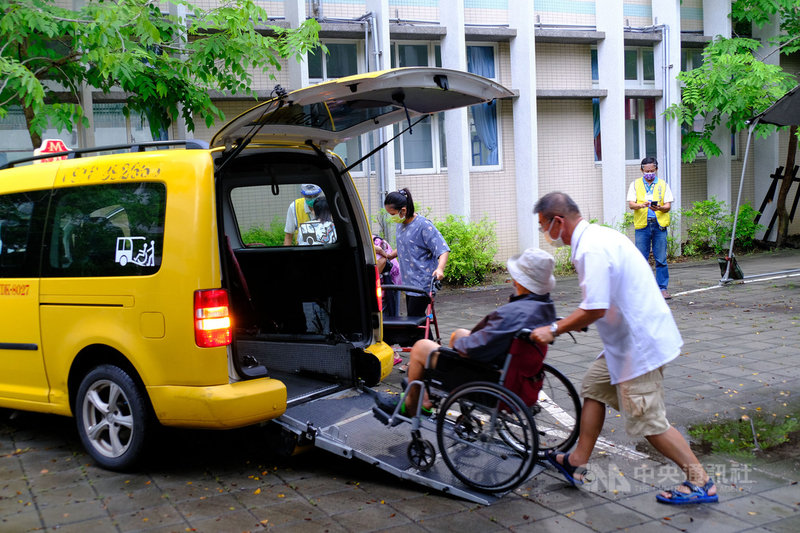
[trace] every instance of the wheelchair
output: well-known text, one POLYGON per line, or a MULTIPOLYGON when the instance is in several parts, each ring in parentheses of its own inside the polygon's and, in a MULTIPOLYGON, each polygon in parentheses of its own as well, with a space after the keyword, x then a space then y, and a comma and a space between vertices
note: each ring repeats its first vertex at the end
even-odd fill
POLYGON ((441 339, 434 305, 436 292, 442 287, 441 282, 433 277, 428 291, 416 287, 401 285, 382 285, 385 309, 383 319, 383 341, 390 345, 399 345, 404 352, 410 351, 410 347, 419 339, 430 339, 440 344, 441 339), (423 297, 428 300, 424 316, 414 316, 400 315, 396 305, 387 305, 390 299, 398 300, 401 293, 418 297, 423 297))
POLYGON ((406 449, 409 462, 421 471, 428 471, 436 461, 437 451, 431 442, 423 438, 420 430, 423 426, 435 432, 438 450, 449 471, 463 483, 475 489, 490 493, 510 491, 528 479, 535 465, 548 450, 568 451, 578 437, 581 405, 576 389, 564 375, 551 366, 543 363, 546 349, 529 340, 531 329, 521 329, 516 335, 502 365, 493 365, 464 358, 450 348, 438 348, 429 354, 423 379, 406 383, 403 397, 416 386, 420 393, 416 412, 411 417, 401 413, 402 400, 390 415, 377 407, 372 408, 376 417, 392 427, 404 421, 411 424, 411 441, 406 449), (422 409, 422 398, 425 391, 433 404, 436 416, 424 416, 422 409), (436 368, 430 368, 432 354, 438 354, 436 368))

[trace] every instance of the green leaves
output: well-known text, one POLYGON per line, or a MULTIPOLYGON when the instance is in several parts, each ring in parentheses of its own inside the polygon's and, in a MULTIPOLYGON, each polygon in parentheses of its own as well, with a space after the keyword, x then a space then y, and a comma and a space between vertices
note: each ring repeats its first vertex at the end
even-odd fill
POLYGON ((479 284, 494 267, 494 256, 497 250, 496 237, 494 230, 494 223, 485 217, 477 222, 469 222, 460 217, 453 215, 448 215, 444 221, 438 220, 433 223, 443 236, 451 249, 448 261, 445 270, 445 278, 448 282, 461 284, 469 286, 479 284))
MULTIPOLYGON (((707 46, 703 53, 703 66, 688 72, 682 72, 677 76, 684 86, 681 103, 670 106, 665 112, 666 116, 676 119, 685 130, 682 160, 687 163, 695 160, 701 150, 707 155, 716 156, 722 152, 712 140, 712 135, 718 127, 724 127, 732 132, 746 129, 748 120, 765 109, 794 86, 794 79, 776 65, 768 65, 758 60, 753 54, 762 46, 758 41, 744 38, 718 39, 707 46), (697 121, 703 123, 703 129, 698 131, 694 126, 697 121)), ((758 126, 760 136, 769 131, 774 131, 774 127, 758 126)))
MULTIPOLYGON (((690 209, 682 210, 680 216, 685 217, 688 222, 687 240, 683 248, 684 255, 696 255, 711 252, 715 254, 725 253, 728 249, 734 216, 729 211, 726 203, 713 198, 695 202, 690 209)), ((746 251, 753 247, 755 235, 765 226, 755 223, 755 218, 759 213, 747 202, 739 207, 735 239, 735 244, 738 251, 746 251)))
POLYGON ((302 52, 318 45, 319 23, 310 19, 297 30, 257 26, 267 20, 267 13, 252 0, 232 0, 215 9, 204 11, 184 0, 169 0, 156 4, 148 0, 116 0, 112 2, 87 2, 82 8, 73 11, 59 7, 54 0, 0 0, 0 117, 13 105, 29 109, 29 131, 40 134, 49 124, 66 130, 84 116, 77 105, 80 85, 85 83, 99 91, 123 95, 127 110, 147 116, 154 133, 169 126, 181 109, 188 128, 193 129, 195 116, 209 127, 225 116, 211 101, 209 92, 223 92, 254 95, 251 87, 253 71, 280 69, 283 58, 299 57, 302 52))

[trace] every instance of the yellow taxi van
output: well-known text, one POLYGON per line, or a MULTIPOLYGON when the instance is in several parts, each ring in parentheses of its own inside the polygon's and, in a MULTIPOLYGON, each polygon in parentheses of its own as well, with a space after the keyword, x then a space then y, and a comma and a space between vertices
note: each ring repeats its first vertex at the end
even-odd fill
POLYGON ((380 288, 369 222, 347 167, 332 150, 337 144, 373 129, 446 110, 510 96, 508 89, 479 76, 444 69, 405 68, 347 77, 274 97, 227 123, 208 144, 191 140, 75 150, 59 154, 67 159, 38 163, 35 156, 0 168, 0 407, 74 416, 81 441, 96 463, 108 469, 127 470, 140 460, 157 424, 196 428, 236 428, 279 418, 289 408, 363 383, 371 387, 388 375, 392 366, 392 349, 382 342, 380 288), (331 230, 323 241, 259 242, 250 229, 275 223, 282 229, 306 186, 316 187, 329 206, 331 230))

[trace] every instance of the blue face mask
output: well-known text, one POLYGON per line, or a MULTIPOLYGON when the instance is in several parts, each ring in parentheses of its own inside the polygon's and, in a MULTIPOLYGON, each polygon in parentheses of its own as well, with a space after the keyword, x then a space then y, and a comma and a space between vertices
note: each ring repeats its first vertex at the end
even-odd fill
POLYGON ((643 173, 643 178, 647 181, 652 182, 656 177, 656 173, 654 172, 652 173, 643 173))

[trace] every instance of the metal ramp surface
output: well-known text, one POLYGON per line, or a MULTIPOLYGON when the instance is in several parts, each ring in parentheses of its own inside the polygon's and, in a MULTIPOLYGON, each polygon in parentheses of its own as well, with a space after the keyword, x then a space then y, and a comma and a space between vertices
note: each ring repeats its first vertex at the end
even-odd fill
MULTIPOLYGON (((466 486, 452 474, 438 453, 433 467, 427 471, 422 471, 410 465, 407 455, 407 447, 411 441, 410 424, 404 423, 392 428, 381 423, 372 415, 373 398, 368 394, 353 388, 328 397, 322 398, 289 408, 276 422, 291 431, 312 440, 316 447, 329 451, 343 457, 359 459, 396 476, 480 504, 489 505, 502 497, 504 493, 486 493, 466 486)), ((436 432, 424 426, 421 429, 422 436, 436 447, 436 432)), ((531 474, 536 475, 544 469, 538 463, 531 474)))

